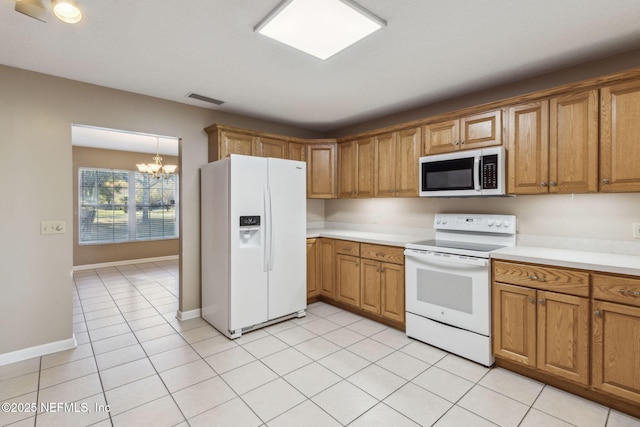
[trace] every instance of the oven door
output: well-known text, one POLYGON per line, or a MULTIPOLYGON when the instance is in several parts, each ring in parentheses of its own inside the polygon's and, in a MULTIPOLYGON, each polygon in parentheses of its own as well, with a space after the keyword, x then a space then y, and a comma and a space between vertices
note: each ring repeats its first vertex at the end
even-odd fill
POLYGON ((406 311, 426 318, 488 336, 490 335, 490 294, 489 263, 488 259, 447 254, 421 250, 406 249, 405 253, 406 289, 406 311))

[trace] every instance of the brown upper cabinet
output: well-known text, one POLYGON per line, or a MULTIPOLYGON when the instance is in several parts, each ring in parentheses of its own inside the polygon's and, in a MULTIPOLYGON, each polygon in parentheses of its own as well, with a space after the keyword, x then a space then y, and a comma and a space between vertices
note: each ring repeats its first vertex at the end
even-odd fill
POLYGON ((208 156, 208 161, 211 162, 226 158, 231 154, 254 155, 255 151, 255 145, 257 137, 253 135, 236 132, 218 127, 216 124, 205 129, 209 133, 208 156))
POLYGON ((375 138, 374 171, 374 197, 413 197, 418 195, 418 172, 419 152, 421 144, 421 136, 418 128, 414 128, 378 135, 375 138))
POLYGON ((604 87, 601 91, 601 116, 600 173, 600 192, 631 192, 640 191, 640 79, 631 82, 604 87))
POLYGON ((507 161, 508 193, 513 194, 531 194, 546 193, 548 184, 548 132, 549 100, 544 100, 509 107, 507 111, 508 121, 508 157, 507 161))
POLYGON ((267 134, 248 130, 215 124, 204 129, 208 134, 208 161, 211 162, 225 158, 232 154, 289 159, 302 161, 306 161, 306 140, 302 140, 298 138, 289 137, 267 134))
POLYGON ((256 140, 256 146, 255 155, 261 157, 268 157, 275 158, 288 159, 288 144, 286 141, 262 137, 258 137, 256 140))
POLYGON ((596 192, 598 188, 598 102, 597 89, 584 92, 554 97, 540 101, 513 106, 507 109, 508 123, 508 193, 513 194, 574 193, 596 192))
POLYGON ((502 144, 502 110, 495 110, 493 111, 476 114, 457 119, 439 122, 423 126, 424 147, 422 154, 427 155, 445 153, 460 150, 480 148, 502 144))
POLYGON ((363 138, 338 144, 338 198, 368 198, 373 197, 373 178, 374 170, 373 166, 374 154, 374 138, 363 138))
POLYGON ((315 143, 307 145, 307 152, 306 156, 307 162, 307 198, 336 198, 337 194, 336 175, 337 160, 336 157, 336 143, 315 143))
POLYGON ((288 144, 288 158, 292 160, 302 161, 306 161, 306 145, 302 143, 290 142, 288 144))
POLYGON ((585 92, 550 98, 549 173, 549 193, 578 193, 597 192, 598 185, 598 90, 593 90, 585 92))

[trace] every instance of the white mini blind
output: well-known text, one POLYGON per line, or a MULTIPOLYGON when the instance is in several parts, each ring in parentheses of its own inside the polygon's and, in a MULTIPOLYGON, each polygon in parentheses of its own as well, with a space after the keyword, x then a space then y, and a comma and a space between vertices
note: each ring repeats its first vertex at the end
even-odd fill
POLYGON ((174 174, 166 177, 155 178, 135 171, 101 169, 79 168, 79 244, 98 244, 146 240, 173 239, 178 237, 178 176, 174 174))

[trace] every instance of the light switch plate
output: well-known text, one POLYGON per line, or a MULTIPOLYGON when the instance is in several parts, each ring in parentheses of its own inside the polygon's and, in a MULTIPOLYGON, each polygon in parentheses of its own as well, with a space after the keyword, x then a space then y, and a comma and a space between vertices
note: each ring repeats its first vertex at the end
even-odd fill
POLYGON ((633 238, 636 239, 640 239, 640 222, 637 222, 632 224, 633 226, 633 238))
POLYGON ((58 221, 41 221, 41 230, 40 228, 41 235, 50 234, 62 234, 66 233, 66 222, 60 220, 58 221))

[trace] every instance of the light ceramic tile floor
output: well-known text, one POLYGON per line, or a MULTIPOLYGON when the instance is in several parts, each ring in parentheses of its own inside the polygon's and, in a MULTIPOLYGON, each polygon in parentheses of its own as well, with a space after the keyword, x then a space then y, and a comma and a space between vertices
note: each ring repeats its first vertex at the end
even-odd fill
POLYGON ((181 322, 175 318, 178 301, 178 262, 159 262, 75 272, 73 327, 79 346, 75 349, 0 367, 0 401, 24 408, 25 404, 50 404, 50 412, 0 412, 0 425, 25 426, 243 426, 429 426, 640 426, 640 420, 499 368, 489 369, 409 338, 401 332, 321 302, 308 306, 308 315, 246 334, 237 340, 228 340, 200 318, 181 322), (111 411, 95 410, 109 405, 111 411))

